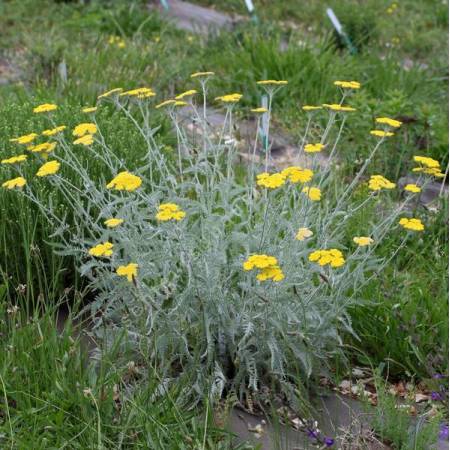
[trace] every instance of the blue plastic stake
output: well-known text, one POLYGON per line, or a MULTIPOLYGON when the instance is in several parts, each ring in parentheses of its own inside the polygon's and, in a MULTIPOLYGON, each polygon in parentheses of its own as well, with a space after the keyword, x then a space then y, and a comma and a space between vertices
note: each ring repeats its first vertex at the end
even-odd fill
POLYGON ((167 1, 168 0, 160 0, 160 2, 163 8, 167 11, 171 8, 170 7, 167 1))
MULTIPOLYGON (((259 130, 259 134, 263 143, 263 148, 264 146, 265 151, 268 151, 269 144, 268 139, 268 133, 269 117, 268 112, 264 112, 262 116, 261 121, 261 125, 259 130)), ((262 107, 267 109, 268 107, 268 99, 267 95, 263 95, 261 98, 261 105, 262 107)))
POLYGON ((252 20, 256 23, 258 23, 258 18, 256 14, 254 5, 252 0, 245 0, 245 3, 248 11, 251 16, 252 20))

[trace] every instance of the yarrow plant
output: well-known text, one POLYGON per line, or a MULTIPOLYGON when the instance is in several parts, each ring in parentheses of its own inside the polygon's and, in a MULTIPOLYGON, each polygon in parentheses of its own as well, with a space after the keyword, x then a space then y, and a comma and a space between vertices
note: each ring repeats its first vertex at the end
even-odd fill
MULTIPOLYGON (((397 207, 383 215, 368 229, 361 229, 349 244, 344 238, 347 224, 357 211, 372 203, 381 202, 397 185, 379 174, 367 175, 370 163, 387 138, 401 126, 401 122, 385 117, 375 119, 380 130, 372 133, 373 150, 349 185, 340 180, 339 189, 330 189, 339 140, 345 121, 358 111, 344 103, 361 84, 352 80, 335 82, 342 96, 337 103, 302 106, 303 113, 309 117, 300 151, 311 161, 303 166, 276 167, 271 160, 268 125, 264 143, 257 138, 252 151, 243 148, 242 154, 252 154, 242 176, 236 170, 240 148, 233 136, 233 109, 243 96, 238 93, 225 94, 214 99, 226 109, 225 122, 217 134, 207 121, 207 85, 214 81, 214 72, 198 72, 190 76, 194 87, 169 99, 153 102, 157 94, 148 87, 126 90, 117 87, 99 95, 97 104, 84 111, 92 119, 70 129, 56 122, 59 108, 51 103, 38 106, 34 111, 48 120, 48 129, 9 139, 19 152, 1 161, 10 178, 1 183, 5 189, 16 190, 36 204, 55 226, 55 235, 61 243, 55 250, 75 256, 97 299, 89 305, 95 329, 125 330, 138 353, 144 348, 148 364, 161 370, 163 383, 170 383, 185 375, 191 377, 190 390, 184 394, 200 399, 207 393, 219 396, 232 389, 241 395, 257 391, 270 380, 287 389, 327 365, 331 358, 341 351, 342 333, 353 332, 347 309, 360 301, 359 290, 377 275, 406 244, 411 233, 426 232, 425 224, 405 211, 427 180, 443 175, 438 161, 416 155, 418 182, 405 188, 406 199, 397 207), (96 113, 111 104, 140 134, 143 144, 135 158, 143 163, 128 168, 103 138, 96 113), (156 140, 158 126, 150 124, 164 113, 171 119, 178 145, 171 155, 156 140), (377 247, 395 226, 405 236, 388 260, 377 256, 377 247), (65 211, 41 197, 38 186, 44 183, 64 197, 70 211, 65 211), (200 125, 200 143, 184 128, 180 108, 200 125), (95 180, 84 160, 87 154, 102 166, 102 177, 95 180), (319 137, 310 123, 321 114, 327 122, 319 137), (353 193, 362 184, 368 185, 369 195, 355 203, 353 193), (326 166, 319 168, 316 153, 330 150, 326 166), (36 178, 25 177, 24 165, 32 165, 36 178), (78 220, 67 224, 64 213, 69 212, 78 220)), ((268 107, 251 109, 270 120, 277 92, 290 86, 286 80, 263 80, 257 83, 269 96, 268 107)))

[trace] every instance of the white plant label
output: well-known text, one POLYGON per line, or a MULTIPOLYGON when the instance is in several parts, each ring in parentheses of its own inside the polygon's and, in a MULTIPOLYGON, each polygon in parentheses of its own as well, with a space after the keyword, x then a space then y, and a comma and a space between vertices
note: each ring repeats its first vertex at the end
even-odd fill
POLYGON ((251 0, 245 0, 245 3, 249 12, 249 13, 253 13, 254 9, 255 9, 253 3, 253 1, 251 0))

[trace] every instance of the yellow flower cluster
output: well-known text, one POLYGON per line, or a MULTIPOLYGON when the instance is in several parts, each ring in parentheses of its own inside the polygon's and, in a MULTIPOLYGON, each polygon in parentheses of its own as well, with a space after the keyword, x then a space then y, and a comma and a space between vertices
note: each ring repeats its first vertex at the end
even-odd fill
POLYGON ((115 218, 111 218, 106 220, 105 219, 104 224, 109 228, 114 228, 122 224, 124 221, 123 219, 115 218))
POLYGON ((58 126, 52 129, 48 129, 43 131, 41 134, 48 137, 53 136, 63 131, 67 128, 65 125, 60 125, 62 126, 58 126))
POLYGON ((359 237, 355 237, 353 238, 353 242, 357 244, 359 246, 366 246, 370 245, 374 242, 372 238, 363 236, 359 237))
POLYGON ((421 188, 415 184, 407 184, 404 188, 404 190, 410 192, 414 193, 418 193, 421 192, 421 188))
POLYGON ((35 140, 35 138, 39 135, 36 133, 29 133, 31 134, 24 135, 17 138, 12 138, 11 137, 10 142, 14 142, 20 144, 28 144, 35 140))
POLYGON ((33 109, 33 113, 43 113, 53 111, 57 109, 57 105, 55 104, 45 103, 38 106, 33 109))
POLYGON ((399 128, 402 124, 402 122, 397 120, 386 117, 380 117, 375 119, 377 123, 384 124, 394 128, 399 128))
POLYGON ((123 96, 136 97, 139 99, 143 99, 155 96, 156 95, 154 91, 150 88, 145 87, 141 87, 120 93, 119 96, 123 96))
POLYGON ((420 165, 419 167, 413 168, 413 172, 420 172, 431 175, 437 178, 442 178, 446 175, 442 173, 439 161, 433 159, 429 157, 419 156, 414 156, 413 158, 415 162, 419 163, 420 165))
POLYGON ((159 206, 158 211, 156 215, 157 220, 161 221, 165 221, 174 220, 179 221, 183 219, 187 214, 179 208, 179 206, 173 203, 164 203, 159 206))
POLYGON ((230 94, 229 94, 221 96, 215 98, 216 101, 220 101, 224 103, 236 103, 242 98, 242 94, 234 93, 230 94))
POLYGON ((317 262, 321 266, 329 265, 333 268, 337 268, 342 266, 346 263, 343 255, 341 251, 336 249, 327 249, 325 250, 317 250, 311 253, 308 258, 312 262, 317 262))
POLYGON ((76 145, 80 144, 85 146, 92 145, 94 141, 93 137, 96 132, 97 134, 97 128, 96 124, 92 123, 81 123, 74 128, 72 135, 79 138, 72 142, 76 145))
POLYGON ((164 101, 163 102, 156 105, 155 108, 158 109, 162 107, 169 106, 169 105, 176 106, 185 106, 189 104, 184 101, 176 100, 173 99, 169 99, 164 101))
POLYGON ((321 143, 318 143, 314 144, 306 144, 304 150, 305 152, 309 153, 313 153, 320 152, 325 146, 325 145, 321 143))
POLYGON ((53 160, 46 163, 41 166, 36 174, 37 176, 42 177, 50 175, 57 173, 60 167, 60 163, 55 160, 53 160))
POLYGON ((196 78, 207 77, 215 75, 215 73, 210 71, 206 71, 204 72, 196 72, 190 75, 191 78, 196 78))
POLYGON ((130 192, 135 190, 141 186, 142 182, 141 178, 126 171, 122 171, 107 184, 107 189, 120 190, 118 191, 124 190, 130 192))
POLYGON ((278 264, 277 258, 263 254, 256 254, 250 256, 243 264, 243 270, 248 271, 255 269, 260 270, 256 278, 260 281, 272 280, 276 282, 282 281, 284 279, 284 275, 278 264))
POLYGON ((27 155, 24 154, 16 156, 12 157, 11 157, 7 159, 3 159, 1 162, 1 164, 14 164, 22 162, 26 160, 27 159, 27 155))
POLYGON ((287 85, 288 83, 288 81, 284 80, 260 80, 262 81, 257 81, 257 84, 262 85, 272 85, 276 86, 287 85))
POLYGON ((132 279, 137 277, 138 264, 134 263, 129 263, 129 264, 125 266, 123 265, 118 267, 116 270, 117 275, 122 276, 126 276, 128 281, 131 282, 134 280, 132 279))
POLYGON ((342 88, 347 89, 360 89, 361 85, 359 82, 355 81, 335 81, 334 84, 335 85, 342 88))
POLYGON ((400 225, 406 229, 413 231, 423 231, 425 228, 420 219, 412 218, 401 218, 399 222, 400 225))
POLYGON ((321 110, 322 108, 322 106, 306 105, 305 105, 301 108, 305 111, 310 111, 321 110))
POLYGON ((20 188, 26 185, 26 179, 22 177, 19 177, 5 181, 1 186, 7 189, 20 188))
POLYGON ((313 177, 313 171, 309 169, 304 169, 300 167, 296 166, 291 166, 281 171, 281 175, 286 179, 287 179, 292 183, 305 183, 310 181, 313 177))
POLYGON ((82 108, 82 112, 85 113, 93 113, 97 111, 97 107, 84 107, 86 108, 82 108))
POLYGON ((47 142, 32 146, 28 148, 31 152, 36 153, 49 153, 53 151, 54 150, 56 146, 56 142, 47 142))
POLYGON ((262 186, 266 188, 273 189, 277 188, 281 186, 285 183, 285 176, 284 176, 280 173, 276 173, 272 174, 272 175, 266 172, 257 175, 257 184, 258 186, 262 186))
POLYGON ((91 248, 88 253, 92 256, 99 257, 108 257, 112 255, 113 253, 113 247, 114 245, 110 242, 107 241, 105 242, 97 245, 91 248))
POLYGON ((101 94, 96 98, 100 99, 105 98, 112 96, 114 94, 118 94, 124 90, 121 88, 115 88, 101 94))
POLYGON ((190 97, 196 94, 197 94, 197 90, 192 89, 187 91, 186 91, 180 94, 175 97, 175 100, 181 100, 186 97, 190 97))
POLYGON ((268 112, 268 109, 264 107, 257 107, 259 108, 255 108, 251 109, 251 112, 256 113, 262 113, 260 114, 268 112))
POLYGON ((303 228, 299 228, 299 229, 296 235, 296 239, 302 241, 312 236, 313 236, 313 232, 308 228, 304 227, 303 228))
POLYGON ((380 175, 373 175, 370 177, 369 184, 369 189, 373 191, 379 191, 382 189, 392 189, 396 187, 396 184, 392 182, 380 175))
POLYGON ((307 194, 308 198, 312 201, 320 201, 321 199, 321 191, 319 188, 315 187, 304 187, 302 190, 303 193, 307 194))
POLYGON ((375 136, 378 137, 382 137, 382 138, 386 137, 390 137, 394 135, 394 133, 382 130, 372 130, 371 129, 370 134, 375 136))
POLYGON ((125 40, 122 38, 118 36, 110 36, 108 40, 108 43, 111 45, 115 45, 119 48, 125 48, 126 46, 125 40))
POLYGON ((349 106, 345 106, 338 104, 324 104, 321 106, 323 106, 333 111, 340 112, 353 112, 357 109, 349 106))

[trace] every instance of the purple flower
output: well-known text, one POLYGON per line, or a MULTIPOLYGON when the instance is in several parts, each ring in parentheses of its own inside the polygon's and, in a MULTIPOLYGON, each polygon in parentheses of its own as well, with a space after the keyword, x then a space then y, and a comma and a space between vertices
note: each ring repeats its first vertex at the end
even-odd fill
POLYGON ((447 423, 443 423, 440 425, 439 438, 439 439, 444 440, 448 440, 449 438, 449 426, 447 423))
POLYGON ((316 439, 318 438, 318 433, 316 431, 309 429, 307 433, 308 437, 316 439))
POLYGON ((324 443, 326 446, 327 447, 332 447, 334 444, 334 439, 333 439, 329 437, 325 437, 324 439, 324 443))
POLYGON ((442 399, 442 397, 440 393, 435 391, 434 391, 432 392, 431 393, 431 399, 434 401, 441 401, 442 399))
POLYGON ((438 373, 437 373, 433 375, 433 378, 436 379, 441 379, 446 378, 445 375, 438 373))

